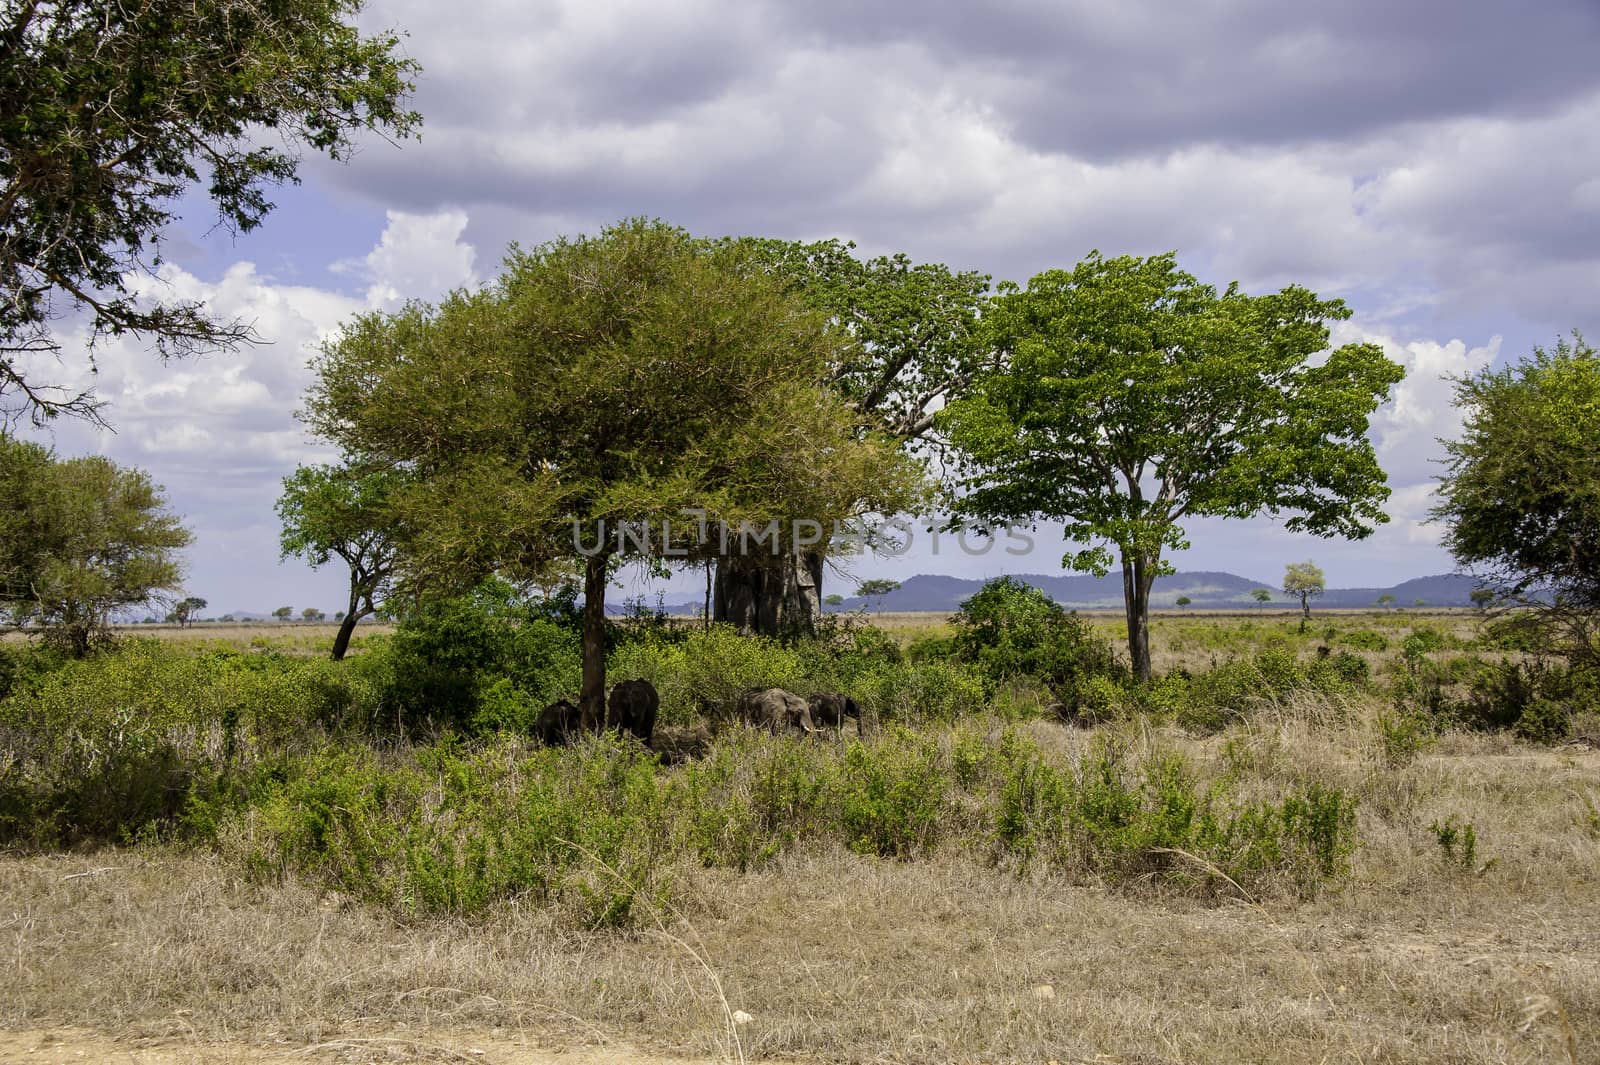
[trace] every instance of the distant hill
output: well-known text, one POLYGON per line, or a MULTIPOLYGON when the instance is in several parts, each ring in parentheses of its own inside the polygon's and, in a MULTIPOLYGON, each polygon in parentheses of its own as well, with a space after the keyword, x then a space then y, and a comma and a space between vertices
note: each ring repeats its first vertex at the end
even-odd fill
MULTIPOLYGON (((1226 609, 1258 606, 1250 593, 1264 587, 1274 594, 1266 609, 1298 607, 1298 602, 1279 592, 1276 582, 1253 580, 1226 572, 1193 571, 1155 579, 1150 604, 1157 608, 1175 608, 1178 596, 1188 596, 1194 609, 1226 609)), ((1313 603, 1326 607, 1357 608, 1374 606, 1381 595, 1393 595, 1395 606, 1412 607, 1420 600, 1427 607, 1471 606, 1470 593, 1477 585, 1473 579, 1456 573, 1415 578, 1391 587, 1329 589, 1313 603)), ((918 575, 905 580, 897 591, 873 601, 872 607, 883 611, 950 612, 982 587, 985 581, 938 575, 918 575)), ((1124 601, 1120 573, 1106 576, 1018 574, 1014 578, 1041 590, 1061 605, 1073 609, 1121 609, 1124 601)), ((830 611, 847 611, 869 606, 862 597, 850 597, 830 611)))

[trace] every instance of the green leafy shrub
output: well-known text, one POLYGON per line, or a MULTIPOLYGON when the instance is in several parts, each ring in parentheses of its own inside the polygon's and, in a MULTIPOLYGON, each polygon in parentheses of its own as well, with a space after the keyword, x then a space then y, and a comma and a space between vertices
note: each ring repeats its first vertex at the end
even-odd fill
POLYGON ((1370 629, 1359 629, 1342 634, 1339 638, 1339 642, 1355 649, 1376 652, 1386 651, 1389 646, 1389 639, 1381 633, 1370 629))
POLYGON ((1277 801, 1229 805, 1224 782, 1201 788, 1184 759, 1169 754, 1136 761, 1127 745, 1110 738, 1096 742, 1073 771, 1051 765, 1032 745, 1011 740, 1000 758, 1001 783, 994 817, 996 844, 1024 866, 1042 860, 1057 867, 1080 868, 1117 880, 1154 876, 1170 883, 1216 887, 1229 880, 1251 892, 1281 878, 1304 892, 1345 872, 1355 841, 1355 802, 1336 790, 1310 785, 1277 801))
POLYGON ((408 730, 454 728, 473 735, 502 728, 527 730, 542 705, 576 691, 582 678, 578 638, 559 621, 535 615, 508 584, 492 579, 468 595, 425 601, 398 625, 388 649, 391 680, 380 718, 408 730))
POLYGON ((795 649, 759 636, 743 636, 730 626, 719 624, 669 642, 651 639, 636 640, 616 649, 608 665, 608 674, 617 680, 636 677, 648 680, 656 687, 661 700, 659 721, 668 724, 688 724, 701 714, 717 717, 730 711, 741 693, 749 689, 777 687, 795 691, 805 686, 800 657, 795 649))
POLYGON ((980 591, 964 601, 952 620, 956 630, 952 640, 957 657, 975 667, 991 685, 1019 676, 1034 676, 1048 685, 1071 714, 1080 710, 1089 696, 1088 683, 1094 677, 1119 677, 1122 672, 1115 659, 1111 644, 1078 615, 1066 611, 1039 590, 1008 576, 987 582, 980 591))
POLYGON ((989 693, 986 678, 976 670, 962 662, 930 661, 915 665, 904 663, 884 663, 856 679, 852 689, 857 701, 878 720, 908 723, 950 720, 980 711, 988 705, 989 693))
POLYGON ((836 797, 839 822, 848 846, 856 852, 884 857, 909 858, 931 850, 939 836, 948 784, 947 769, 935 743, 919 742, 902 730, 889 740, 868 748, 859 743, 850 744, 838 780, 836 797))
POLYGON ((109 651, 67 663, 0 702, 0 747, 11 754, 0 770, 0 837, 45 846, 100 840, 123 840, 176 824, 195 783, 231 773, 265 753, 307 742, 306 708, 314 701, 305 663, 279 656, 220 652, 193 653, 152 640, 125 640, 109 651))
POLYGON ((356 897, 407 913, 473 913, 512 898, 565 906, 587 927, 629 925, 639 902, 658 903, 669 891, 661 860, 668 855, 666 786, 647 754, 635 745, 602 735, 572 749, 527 752, 503 743, 468 751, 447 743, 384 760, 364 748, 330 751, 313 758, 233 825, 226 838, 228 849, 259 876, 312 875, 356 897))

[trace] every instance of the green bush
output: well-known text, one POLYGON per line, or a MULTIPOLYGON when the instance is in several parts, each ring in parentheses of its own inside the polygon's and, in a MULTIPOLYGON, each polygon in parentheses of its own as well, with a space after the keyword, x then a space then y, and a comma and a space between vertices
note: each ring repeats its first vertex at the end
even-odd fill
POLYGON ((1378 652, 1387 650, 1389 646, 1389 640, 1383 634, 1373 630, 1362 629, 1349 632, 1339 636, 1339 642, 1359 650, 1378 652))
POLYGON ((612 653, 607 675, 618 680, 636 678, 648 679, 656 688, 661 700, 659 721, 666 724, 688 724, 701 714, 715 717, 729 712, 742 692, 754 688, 778 687, 796 691, 805 685, 798 651, 763 637, 741 635, 730 626, 718 624, 671 641, 643 639, 627 643, 612 653))
POLYGON ((1075 613, 1068 613, 1044 593, 1013 578, 1001 577, 986 583, 980 591, 964 601, 952 620, 956 630, 952 639, 957 658, 974 666, 992 685, 1014 677, 1031 676, 1045 682, 1071 713, 1081 709, 1087 697, 1087 684, 1092 678, 1121 676, 1110 643, 1075 613))
POLYGON ((390 684, 378 719, 411 732, 452 728, 474 735, 504 728, 528 731, 539 709, 554 699, 576 693, 582 677, 579 639, 568 627, 524 603, 509 585, 493 579, 466 596, 424 601, 399 624, 387 649, 390 684))
POLYGON ((1355 802, 1336 790, 1310 785, 1277 801, 1228 805, 1223 782, 1202 789, 1184 760, 1174 755, 1156 755, 1141 762, 1132 758, 1129 747, 1113 739, 1098 740, 1073 771, 1052 765, 1032 745, 1013 741, 1002 745, 1001 782, 994 823, 998 847, 1025 866, 1040 860, 1059 867, 1080 868, 1116 880, 1155 877, 1171 883, 1218 887, 1230 881, 1250 892, 1281 878, 1304 892, 1344 873, 1355 842, 1355 802))
POLYGON ((857 678, 851 688, 855 698, 876 720, 909 723, 951 720, 980 711, 988 705, 989 691, 985 676, 961 662, 928 661, 920 664, 886 663, 857 678))
POLYGON ((312 875, 356 897, 406 913, 473 913, 514 898, 568 907, 586 927, 630 924, 641 899, 648 905, 665 897, 668 887, 661 861, 666 855, 666 786, 652 762, 639 747, 602 735, 572 749, 527 752, 502 742, 471 751, 447 743, 384 760, 364 748, 331 751, 305 762, 296 773, 240 818, 225 836, 229 850, 259 876, 312 875))
POLYGON ((0 746, 11 754, 0 770, 0 838, 47 846, 97 840, 123 840, 176 824, 194 785, 239 771, 248 761, 306 742, 307 710, 316 700, 306 663, 278 656, 220 652, 193 653, 152 640, 127 640, 90 658, 68 662, 0 702, 0 746))

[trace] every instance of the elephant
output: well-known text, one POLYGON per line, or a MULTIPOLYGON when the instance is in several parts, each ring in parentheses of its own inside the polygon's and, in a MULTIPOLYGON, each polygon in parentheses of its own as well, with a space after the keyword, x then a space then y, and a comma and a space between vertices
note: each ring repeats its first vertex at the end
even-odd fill
POLYGON ((817 732, 807 701, 799 696, 778 688, 747 691, 739 700, 738 713, 741 718, 759 727, 764 727, 774 734, 793 731, 809 734, 817 732))
POLYGON ((630 733, 639 739, 646 747, 650 747, 660 703, 658 692, 648 680, 636 679, 620 682, 612 688, 609 696, 606 725, 610 728, 630 733))
POLYGON ((835 692, 815 692, 810 695, 807 700, 812 720, 818 727, 829 727, 842 730, 845 718, 856 718, 859 730, 861 719, 861 710, 858 704, 847 694, 835 692))
POLYGON ((563 698, 551 704, 541 711, 535 723, 535 734, 546 746, 564 746, 582 731, 581 712, 579 708, 563 698))

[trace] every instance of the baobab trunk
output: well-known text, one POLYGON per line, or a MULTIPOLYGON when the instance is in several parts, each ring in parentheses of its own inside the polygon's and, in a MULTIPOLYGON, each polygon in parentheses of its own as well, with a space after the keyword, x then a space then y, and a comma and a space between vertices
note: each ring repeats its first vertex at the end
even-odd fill
POLYGON ((797 554, 728 556, 717 561, 714 584, 714 621, 733 625, 741 632, 775 637, 813 634, 821 614, 821 595, 823 556, 815 551, 797 554))

